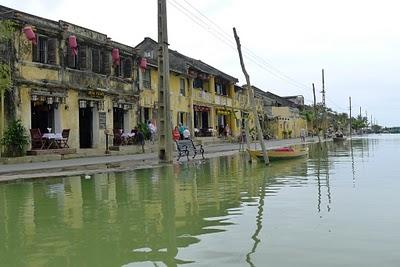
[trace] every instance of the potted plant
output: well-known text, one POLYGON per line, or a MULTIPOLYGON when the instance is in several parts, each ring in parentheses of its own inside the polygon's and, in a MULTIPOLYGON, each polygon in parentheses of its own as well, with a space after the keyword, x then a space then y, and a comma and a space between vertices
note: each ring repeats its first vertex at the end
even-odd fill
POLYGON ((22 156, 26 147, 29 143, 29 137, 27 134, 26 130, 22 124, 21 120, 17 120, 12 122, 4 133, 4 136, 1 141, 1 144, 5 146, 5 151, 7 156, 14 157, 22 156))

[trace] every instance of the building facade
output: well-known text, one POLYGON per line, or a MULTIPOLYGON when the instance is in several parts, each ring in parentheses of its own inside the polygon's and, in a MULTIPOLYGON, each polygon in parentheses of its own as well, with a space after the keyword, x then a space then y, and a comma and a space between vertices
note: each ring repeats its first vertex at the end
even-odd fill
MULTIPOLYGON (((13 87, 6 96, 6 121, 19 118, 27 129, 39 128, 42 133, 50 132, 59 133, 64 129, 70 129, 69 146, 75 148, 103 148, 105 143, 105 130, 114 128, 129 130, 137 123, 137 116, 138 93, 136 80, 137 66, 137 61, 133 48, 113 41, 106 35, 63 21, 53 21, 17 11, 7 12, 7 18, 14 23, 14 31, 12 39, 11 58, 13 87)), ((4 7, 0 7, 0 13, 10 10, 4 7)))
MULTIPOLYGON (((236 96, 235 83, 239 80, 203 62, 186 56, 174 50, 169 50, 170 66, 170 89, 171 99, 172 125, 176 126, 180 124, 187 126, 196 137, 206 137, 223 135, 224 128, 228 125, 232 135, 234 136, 239 134, 242 104, 236 96)), ((139 74, 140 102, 140 109, 143 115, 142 118, 143 121, 149 120, 156 121, 156 115, 157 99, 158 79, 157 54, 158 46, 157 42, 149 38, 145 38, 141 43, 136 46, 136 50, 140 56, 146 58, 149 68, 139 74)))

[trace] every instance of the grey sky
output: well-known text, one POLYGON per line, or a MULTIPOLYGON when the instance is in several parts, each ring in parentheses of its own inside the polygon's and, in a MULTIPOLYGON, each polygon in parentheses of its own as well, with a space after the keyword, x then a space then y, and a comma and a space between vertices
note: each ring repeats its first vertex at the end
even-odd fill
MULTIPOLYGON (((312 100, 312 83, 316 83, 317 91, 321 90, 321 68, 325 69, 326 77, 327 105, 338 112, 348 111, 348 97, 352 95, 354 110, 357 114, 361 105, 365 116, 365 110, 381 124, 389 126, 400 125, 400 94, 397 90, 400 86, 400 77, 397 73, 400 69, 400 19, 397 14, 400 4, 393 0, 337 0, 333 1, 315 0, 284 0, 274 1, 252 0, 168 0, 169 32, 170 48, 210 64, 229 74, 239 78, 241 84, 245 82, 240 67, 232 33, 232 27, 236 26, 243 46, 252 52, 245 59, 252 83, 259 88, 281 95, 303 94, 309 104, 312 100), (194 7, 203 14, 198 13, 194 7), (215 24, 206 19, 211 19, 215 24)), ((37 15, 56 20, 62 19, 106 34, 114 40, 134 46, 148 36, 157 40, 156 0, 117 0, 104 2, 98 1, 60 0, 2 0, 1 4, 37 15)), ((316 98, 321 102, 321 95, 316 98)))

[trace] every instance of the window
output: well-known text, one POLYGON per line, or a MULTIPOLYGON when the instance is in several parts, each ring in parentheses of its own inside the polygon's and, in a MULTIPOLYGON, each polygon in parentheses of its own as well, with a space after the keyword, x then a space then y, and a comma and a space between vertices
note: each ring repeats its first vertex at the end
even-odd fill
POLYGON ((127 78, 131 78, 132 74, 132 62, 130 58, 121 58, 120 60, 120 64, 115 66, 114 67, 114 74, 116 77, 127 78))
POLYGON ((185 96, 186 94, 186 87, 185 89, 186 80, 184 78, 180 78, 180 94, 181 96, 185 96))
POLYGON ((66 59, 67 67, 69 68, 78 69, 78 55, 74 55, 72 50, 68 45, 68 40, 66 45, 67 47, 66 59))
POLYGON ((151 74, 150 69, 146 69, 143 74, 143 87, 147 89, 151 89, 151 74))
POLYGON ((98 73, 100 73, 100 63, 101 65, 100 58, 100 50, 95 48, 92 48, 92 71, 98 73))
POLYGON ((193 80, 193 88, 198 88, 203 89, 203 80, 201 79, 197 78, 193 80))
POLYGON ((92 71, 96 73, 107 75, 110 75, 111 69, 110 57, 111 55, 108 51, 104 51, 98 48, 92 48, 92 71))
POLYGON ((32 44, 32 53, 33 59, 32 57, 33 62, 37 62, 47 64, 56 64, 57 50, 57 39, 55 38, 50 38, 43 36, 38 36, 36 45, 32 44))
POLYGON ((227 93, 226 84, 220 82, 216 82, 215 85, 215 90, 216 94, 220 95, 227 96, 227 93))

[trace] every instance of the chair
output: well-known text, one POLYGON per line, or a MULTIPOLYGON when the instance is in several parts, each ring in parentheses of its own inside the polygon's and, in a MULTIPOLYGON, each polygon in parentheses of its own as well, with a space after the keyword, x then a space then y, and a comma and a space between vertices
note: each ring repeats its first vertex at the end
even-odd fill
POLYGON ((113 141, 113 145, 116 146, 124 145, 124 138, 122 136, 122 130, 120 129, 113 129, 113 136, 114 134, 113 141))
POLYGON ((33 149, 43 149, 43 148, 45 145, 45 141, 42 137, 42 136, 41 132, 39 128, 34 128, 36 129, 30 129, 31 140, 32 148, 33 149))
POLYGON ((61 134, 62 137, 60 141, 60 147, 63 148, 69 148, 68 142, 69 138, 70 129, 63 129, 62 133, 61 134))

